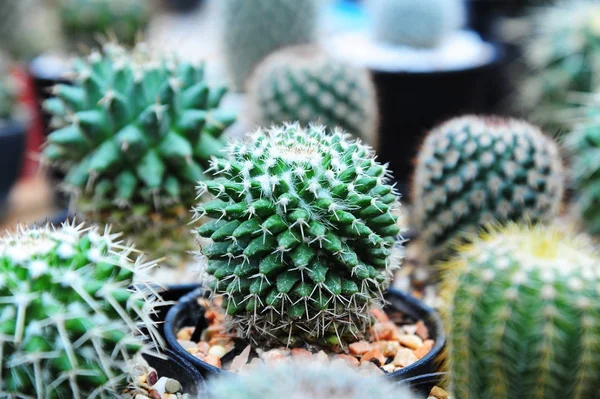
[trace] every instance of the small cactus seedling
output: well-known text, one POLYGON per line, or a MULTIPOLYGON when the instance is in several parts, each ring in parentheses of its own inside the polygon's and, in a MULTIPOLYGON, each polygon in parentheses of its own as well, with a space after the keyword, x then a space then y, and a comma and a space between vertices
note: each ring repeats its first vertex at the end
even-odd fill
POLYGON ((316 33, 318 9, 318 0, 222 0, 222 11, 225 57, 233 86, 238 91, 243 91, 247 80, 257 65, 270 53, 280 48, 292 45, 310 43, 316 38, 316 33))
POLYGON ((375 40, 386 44, 406 46, 421 48, 429 48, 434 47, 450 34, 460 28, 463 22, 465 13, 465 6, 463 0, 368 0, 368 6, 373 18, 375 40))
POLYGON ((201 183, 199 194, 209 191, 216 199, 196 207, 197 219, 206 216, 216 219, 198 228, 199 235, 213 241, 201 251, 208 260, 207 270, 214 293, 224 296, 224 305, 238 334, 262 345, 283 343, 291 346, 308 341, 340 346, 363 335, 370 324, 369 309, 382 301, 381 296, 398 264, 392 251, 399 248, 397 217, 393 214, 399 205, 397 194, 389 183, 389 170, 375 160, 371 149, 338 130, 328 133, 323 126, 300 127, 295 124, 252 133, 247 141, 234 143, 227 150, 228 160, 215 159, 211 169, 219 178, 201 183))
POLYGON ((298 399, 304 398, 321 399, 349 399, 380 398, 413 399, 414 397, 408 390, 398 387, 386 380, 373 378, 366 378, 346 364, 340 363, 324 364, 316 362, 287 362, 281 365, 269 366, 259 366, 246 374, 236 375, 235 377, 227 376, 211 380, 208 386, 208 398, 213 399, 277 399, 281 398, 298 399))
POLYGON ((310 46, 299 46, 281 50, 266 58, 257 69, 249 86, 248 104, 251 108, 250 119, 262 126, 297 121, 306 126, 311 123, 318 123, 332 127, 336 126, 363 139, 373 146, 375 141, 378 116, 376 92, 368 71, 331 58, 326 55, 317 48, 310 46))
POLYGON ((186 244, 182 238, 189 236, 186 226, 188 212, 195 200, 194 188, 211 156, 218 155, 226 143, 220 134, 235 120, 231 114, 218 108, 226 89, 222 87, 209 88, 203 77, 203 66, 197 66, 168 57, 159 56, 140 43, 131 53, 114 43, 105 44, 102 54, 94 51, 88 58, 74 62, 75 77, 72 85, 59 85, 54 88, 55 97, 46 102, 46 107, 54 116, 54 124, 60 127, 49 135, 44 154, 47 161, 67 170, 64 186, 77 201, 77 209, 99 223, 111 224, 130 235, 140 250, 158 250, 154 255, 158 258, 169 253, 181 253, 193 246, 192 240, 186 244))
POLYGON ((153 339, 158 339, 158 332, 148 314, 152 301, 144 301, 151 289, 143 284, 143 274, 153 263, 132 262, 127 258, 133 250, 118 241, 119 234, 112 234, 107 230, 103 233, 95 227, 85 228, 81 225, 66 224, 56 229, 50 227, 28 228, 22 227, 13 235, 7 235, 0 240, 0 382, 0 398, 114 398, 128 382, 128 361, 142 350, 143 337, 139 335, 138 326, 140 321, 146 325, 148 333, 153 339))
POLYGON ((548 221, 557 215, 564 190, 562 161, 556 144, 536 127, 522 121, 492 117, 467 116, 453 119, 432 130, 426 138, 417 159, 413 185, 415 223, 434 258, 449 249, 449 245, 460 233, 478 228, 489 222, 525 221, 536 222, 548 221))
POLYGON ((600 256, 584 238, 576 238, 548 226, 524 227, 512 224, 505 228, 493 229, 469 245, 459 248, 457 257, 445 266, 447 270, 445 294, 448 300, 449 355, 450 377, 454 397, 464 399, 494 398, 501 399, 569 399, 595 397, 600 386, 600 256))

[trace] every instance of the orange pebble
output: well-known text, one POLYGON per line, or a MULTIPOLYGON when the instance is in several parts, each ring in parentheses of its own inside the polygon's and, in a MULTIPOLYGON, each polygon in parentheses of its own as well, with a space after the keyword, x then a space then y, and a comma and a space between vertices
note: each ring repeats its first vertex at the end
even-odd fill
POLYGON ((371 332, 373 336, 376 340, 392 340, 394 336, 396 329, 396 325, 392 322, 388 322, 384 323, 380 323, 376 324, 372 327, 371 332))
POLYGON ((363 355, 360 361, 360 363, 368 362, 374 359, 378 361, 380 366, 384 365, 386 361, 386 360, 385 356, 381 353, 379 349, 373 349, 363 355))
POLYGON ((370 312, 377 321, 381 323, 386 323, 390 321, 389 317, 387 315, 382 309, 378 308, 372 308, 370 312))
POLYGON ((291 350, 291 353, 292 357, 297 358, 301 358, 312 359, 312 355, 308 350, 301 348, 295 348, 291 350))
POLYGON ((204 353, 202 354, 207 354, 210 348, 210 346, 207 342, 203 341, 199 341, 197 345, 199 352, 204 353))
POLYGON ((423 322, 424 321, 418 321, 416 324, 416 333, 421 339, 426 340, 429 338, 429 333, 428 329, 423 322))
POLYGON ((353 354, 358 355, 362 355, 367 352, 371 350, 371 344, 365 341, 358 341, 360 342, 356 342, 349 345, 349 351, 353 354))
POLYGON ((204 357, 203 361, 211 365, 216 367, 221 368, 221 362, 220 358, 214 355, 208 355, 204 357))
POLYGON ((357 366, 359 365, 359 361, 356 357, 344 354, 339 354, 335 356, 337 359, 341 359, 345 361, 348 365, 353 366, 357 366))
POLYGON ((432 340, 425 340, 422 346, 415 350, 413 352, 418 359, 420 359, 425 356, 425 355, 431 351, 434 345, 434 341, 432 340))

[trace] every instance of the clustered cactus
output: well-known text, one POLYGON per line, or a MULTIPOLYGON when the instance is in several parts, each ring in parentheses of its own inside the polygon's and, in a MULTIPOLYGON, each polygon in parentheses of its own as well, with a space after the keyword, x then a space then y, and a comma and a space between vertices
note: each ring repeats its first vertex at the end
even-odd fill
POLYGON ((523 85, 522 96, 523 104, 533 121, 541 123, 554 133, 561 130, 571 130, 569 110, 578 101, 570 96, 574 93, 593 93, 600 89, 600 4, 594 0, 561 1, 555 6, 543 8, 531 17, 533 31, 525 47, 524 53, 526 62, 531 73, 523 85))
POLYGON ((410 399, 414 396, 407 391, 381 379, 365 378, 346 365, 295 362, 271 367, 263 366, 258 367, 247 374, 221 377, 210 381, 208 387, 208 398, 213 399, 226 399, 230 398, 245 399, 274 399, 283 398, 296 399, 305 398, 322 399, 333 398, 360 399, 370 397, 404 399, 410 399))
POLYGON ((314 41, 316 35, 318 8, 318 0, 222 0, 222 8, 224 53, 233 87, 238 91, 243 91, 247 80, 257 65, 270 53, 280 48, 292 45, 310 43, 314 41))
POLYGON ((368 0, 369 9, 372 15, 375 40, 387 44, 413 47, 418 48, 429 48, 437 46, 450 34, 460 28, 464 20, 465 8, 463 0, 368 0))
POLYGON ((362 335, 370 324, 369 309, 380 302, 394 270, 398 266, 393 251, 399 247, 397 217, 393 214, 399 205, 397 194, 389 183, 389 171, 374 159, 372 150, 358 141, 351 140, 340 129, 329 133, 322 125, 303 128, 293 124, 255 132, 245 141, 232 143, 227 150, 227 158, 214 160, 210 170, 220 178, 200 183, 199 194, 210 193, 217 198, 196 207, 196 220, 206 216, 215 219, 198 228, 198 234, 213 241, 204 246, 202 253, 208 259, 207 272, 212 278, 209 284, 214 293, 225 296, 223 305, 230 316, 232 328, 241 336, 265 346, 272 344, 297 345, 307 341, 334 346, 341 345, 362 335))
POLYGON ((437 127, 429 133, 418 156, 413 183, 413 197, 415 223, 433 257, 444 254, 459 234, 494 221, 504 222, 515 221, 544 222, 552 219, 558 213, 564 189, 562 161, 556 144, 537 128, 523 121, 493 117, 467 116, 453 119, 437 127))
POLYGON ((28 228, 20 227, 14 235, 5 235, 0 242, 0 397, 31 398, 71 398, 78 399, 115 397, 127 383, 128 362, 137 352, 150 350, 150 346, 142 348, 143 339, 138 330, 138 323, 143 322, 147 328, 147 338, 158 339, 157 331, 147 312, 153 304, 148 298, 152 290, 142 282, 143 273, 154 264, 140 260, 133 264, 128 258, 133 249, 119 242, 119 234, 111 234, 109 230, 102 232, 96 227, 86 228, 82 225, 66 224, 59 228, 43 227, 28 228), (133 286, 134 279, 140 280, 133 286))
POLYGON ((168 253, 182 253, 194 245, 186 227, 188 212, 195 200, 194 186, 201 177, 210 157, 218 155, 226 143, 221 134, 234 120, 232 114, 217 107, 227 89, 223 87, 209 87, 203 78, 205 68, 167 57, 160 57, 141 44, 130 52, 117 45, 110 43, 104 46, 102 53, 93 51, 89 57, 74 62, 75 74, 73 85, 59 85, 54 88, 55 97, 46 103, 46 108, 54 114, 53 124, 63 126, 50 134, 44 153, 47 162, 66 168, 65 187, 77 200, 77 209, 93 220, 106 224, 114 224, 121 231, 131 235, 138 247, 144 250, 155 250, 156 259, 168 253))
POLYGON ((265 59, 257 69, 249 85, 248 103, 251 108, 250 119, 262 126, 298 121, 303 125, 318 123, 331 127, 338 127, 363 139, 373 145, 375 140, 378 116, 376 92, 368 71, 331 58, 313 46, 297 46, 278 51, 265 59))
POLYGON ((600 259, 594 249, 583 239, 569 236, 552 227, 522 227, 511 225, 504 229, 493 230, 459 251, 459 256, 445 266, 447 270, 448 310, 450 377, 454 398, 493 398, 503 399, 548 398, 564 399, 594 397, 599 389, 600 360, 600 259))

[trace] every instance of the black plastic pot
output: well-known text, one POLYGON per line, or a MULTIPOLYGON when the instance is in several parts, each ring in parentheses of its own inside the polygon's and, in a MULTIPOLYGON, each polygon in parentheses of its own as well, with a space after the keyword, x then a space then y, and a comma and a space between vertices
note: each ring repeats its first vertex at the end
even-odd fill
POLYGON ((156 370, 159 377, 173 378, 180 382, 182 386, 182 392, 188 394, 193 398, 201 399, 206 390, 204 378, 189 362, 169 350, 165 350, 166 359, 148 355, 144 355, 144 358, 152 368, 156 370))
POLYGON ((162 0, 163 7, 168 10, 174 12, 182 13, 184 12, 188 12, 192 11, 198 7, 205 0, 162 0))
MULTIPOLYGON (((416 320, 422 320, 429 330, 431 339, 435 340, 434 347, 426 356, 409 366, 395 372, 386 374, 385 378, 396 380, 402 380, 412 377, 436 372, 445 343, 445 332, 439 315, 433 310, 415 298, 396 290, 391 290, 385 295, 390 304, 386 308, 399 311, 416 320)), ((204 290, 200 288, 181 298, 180 302, 169 310, 165 319, 164 332, 168 347, 192 364, 206 377, 228 372, 206 363, 188 353, 177 341, 176 335, 178 330, 186 326, 195 326, 202 328, 204 321, 204 308, 199 305, 197 299, 204 294, 204 290)), ((228 358, 236 355, 235 350, 227 354, 228 358)))
POLYGON ((444 380, 447 373, 441 372, 440 373, 436 373, 421 375, 414 377, 408 378, 397 383, 398 386, 407 387, 420 398, 427 398, 434 386, 440 386, 444 384, 444 380))
POLYGON ((6 211, 7 200, 11 189, 18 179, 23 163, 23 156, 25 151, 26 141, 26 128, 23 123, 14 121, 0 121, 0 220, 2 220, 6 211))

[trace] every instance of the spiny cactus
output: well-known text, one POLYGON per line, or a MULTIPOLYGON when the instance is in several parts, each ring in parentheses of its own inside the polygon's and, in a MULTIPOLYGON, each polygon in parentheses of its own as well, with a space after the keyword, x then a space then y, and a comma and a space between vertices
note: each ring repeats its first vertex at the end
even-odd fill
POLYGON ((106 44, 102 53, 94 52, 86 59, 81 59, 73 63, 76 75, 72 85, 59 85, 54 88, 55 97, 46 103, 46 108, 54 114, 54 123, 64 127, 50 133, 44 153, 47 162, 57 164, 67 170, 64 186, 77 199, 78 209, 99 222, 114 224, 119 230, 140 235, 133 238, 139 248, 145 250, 156 250, 154 256, 159 257, 171 252, 173 245, 182 243, 183 247, 177 247, 178 253, 194 243, 184 243, 190 235, 186 227, 188 210, 195 201, 194 188, 211 156, 218 155, 226 143, 220 134, 235 120, 230 113, 217 108, 226 91, 224 87, 209 88, 203 78, 204 68, 167 57, 159 57, 141 43, 131 53, 114 44, 106 44))
POLYGON ((413 394, 382 379, 365 378, 347 365, 337 364, 323 364, 316 362, 296 362, 280 365, 270 366, 260 366, 246 374, 220 377, 210 381, 208 387, 208 398, 213 399, 226 399, 230 398, 245 399, 274 399, 283 398, 298 399, 302 398, 325 399, 329 398, 342 399, 356 399, 370 397, 404 399, 413 399, 413 394))
POLYGON ((397 195, 389 182, 389 171, 375 160, 371 149, 357 141, 352 141, 340 130, 327 134, 324 126, 312 126, 305 129, 295 125, 284 125, 265 132, 259 129, 245 142, 231 143, 226 160, 215 159, 210 170, 220 177, 200 184, 199 195, 207 191, 217 197, 213 200, 196 207, 197 219, 206 216, 216 219, 198 228, 199 235, 213 241, 201 251, 208 260, 207 272, 212 278, 210 283, 214 293, 225 296, 224 305, 238 334, 265 345, 283 343, 292 346, 307 341, 333 345, 343 344, 362 335, 370 324, 369 309, 381 301, 381 296, 398 264, 391 251, 399 248, 397 218, 393 213, 399 205, 397 195))
POLYGON ((552 227, 522 227, 512 224, 504 229, 495 229, 475 240, 473 244, 459 249, 458 256, 444 267, 448 270, 445 292, 448 299, 448 310, 450 377, 454 397, 464 399, 474 398, 521 399, 539 398, 550 399, 564 399, 594 397, 599 390, 600 357, 600 259, 594 249, 584 239, 572 237, 552 227))
POLYGON ((259 62, 273 51, 286 46, 313 42, 316 36, 318 9, 318 0, 221 0, 221 7, 225 56, 233 87, 238 91, 243 91, 247 80, 259 62))
POLYGON ((74 46, 85 44, 94 46, 99 37, 111 36, 123 43, 129 45, 134 45, 139 36, 143 33, 149 21, 151 12, 150 7, 150 2, 146 0, 59 0, 59 12, 65 37, 73 42, 74 46))
POLYGON ((530 17, 533 27, 531 36, 527 40, 524 52, 526 62, 531 74, 524 83, 522 93, 522 102, 532 120, 541 123, 554 133, 555 131, 572 129, 568 108, 574 105, 575 100, 570 98, 572 93, 596 93, 600 88, 600 4, 594 0, 561 1, 555 6, 543 8, 530 17))
POLYGON ((533 222, 550 220, 557 215, 564 190, 562 163, 556 144, 536 127, 519 120, 490 117, 465 116, 453 119, 432 130, 426 138, 418 156, 413 183, 413 197, 415 222, 433 257, 443 254, 459 233, 479 227, 495 220, 500 222, 526 220, 533 222))
POLYGON ((153 339, 158 339, 158 332, 147 314, 152 305, 151 301, 143 301, 151 291, 143 283, 143 274, 153 263, 132 262, 127 258, 133 250, 118 241, 119 234, 111 234, 109 230, 102 232, 96 227, 86 228, 82 225, 66 224, 60 228, 42 227, 30 228, 20 227, 14 235, 6 235, 0 241, 0 374, 0 398, 113 398, 127 383, 128 360, 142 349, 143 337, 139 335, 138 324, 142 321, 153 339))
POLYGON ((464 20, 465 8, 463 0, 368 0, 368 7, 373 18, 373 23, 375 40, 386 44, 407 46, 419 48, 427 48, 434 47, 450 34, 460 28, 464 20))
POLYGON ((281 50, 266 58, 258 68, 249 86, 248 104, 251 108, 250 119, 262 126, 297 121, 304 125, 311 123, 320 123, 331 127, 336 126, 365 140, 374 146, 378 118, 377 101, 374 85, 367 71, 329 57, 317 48, 310 46, 298 46, 281 50))

